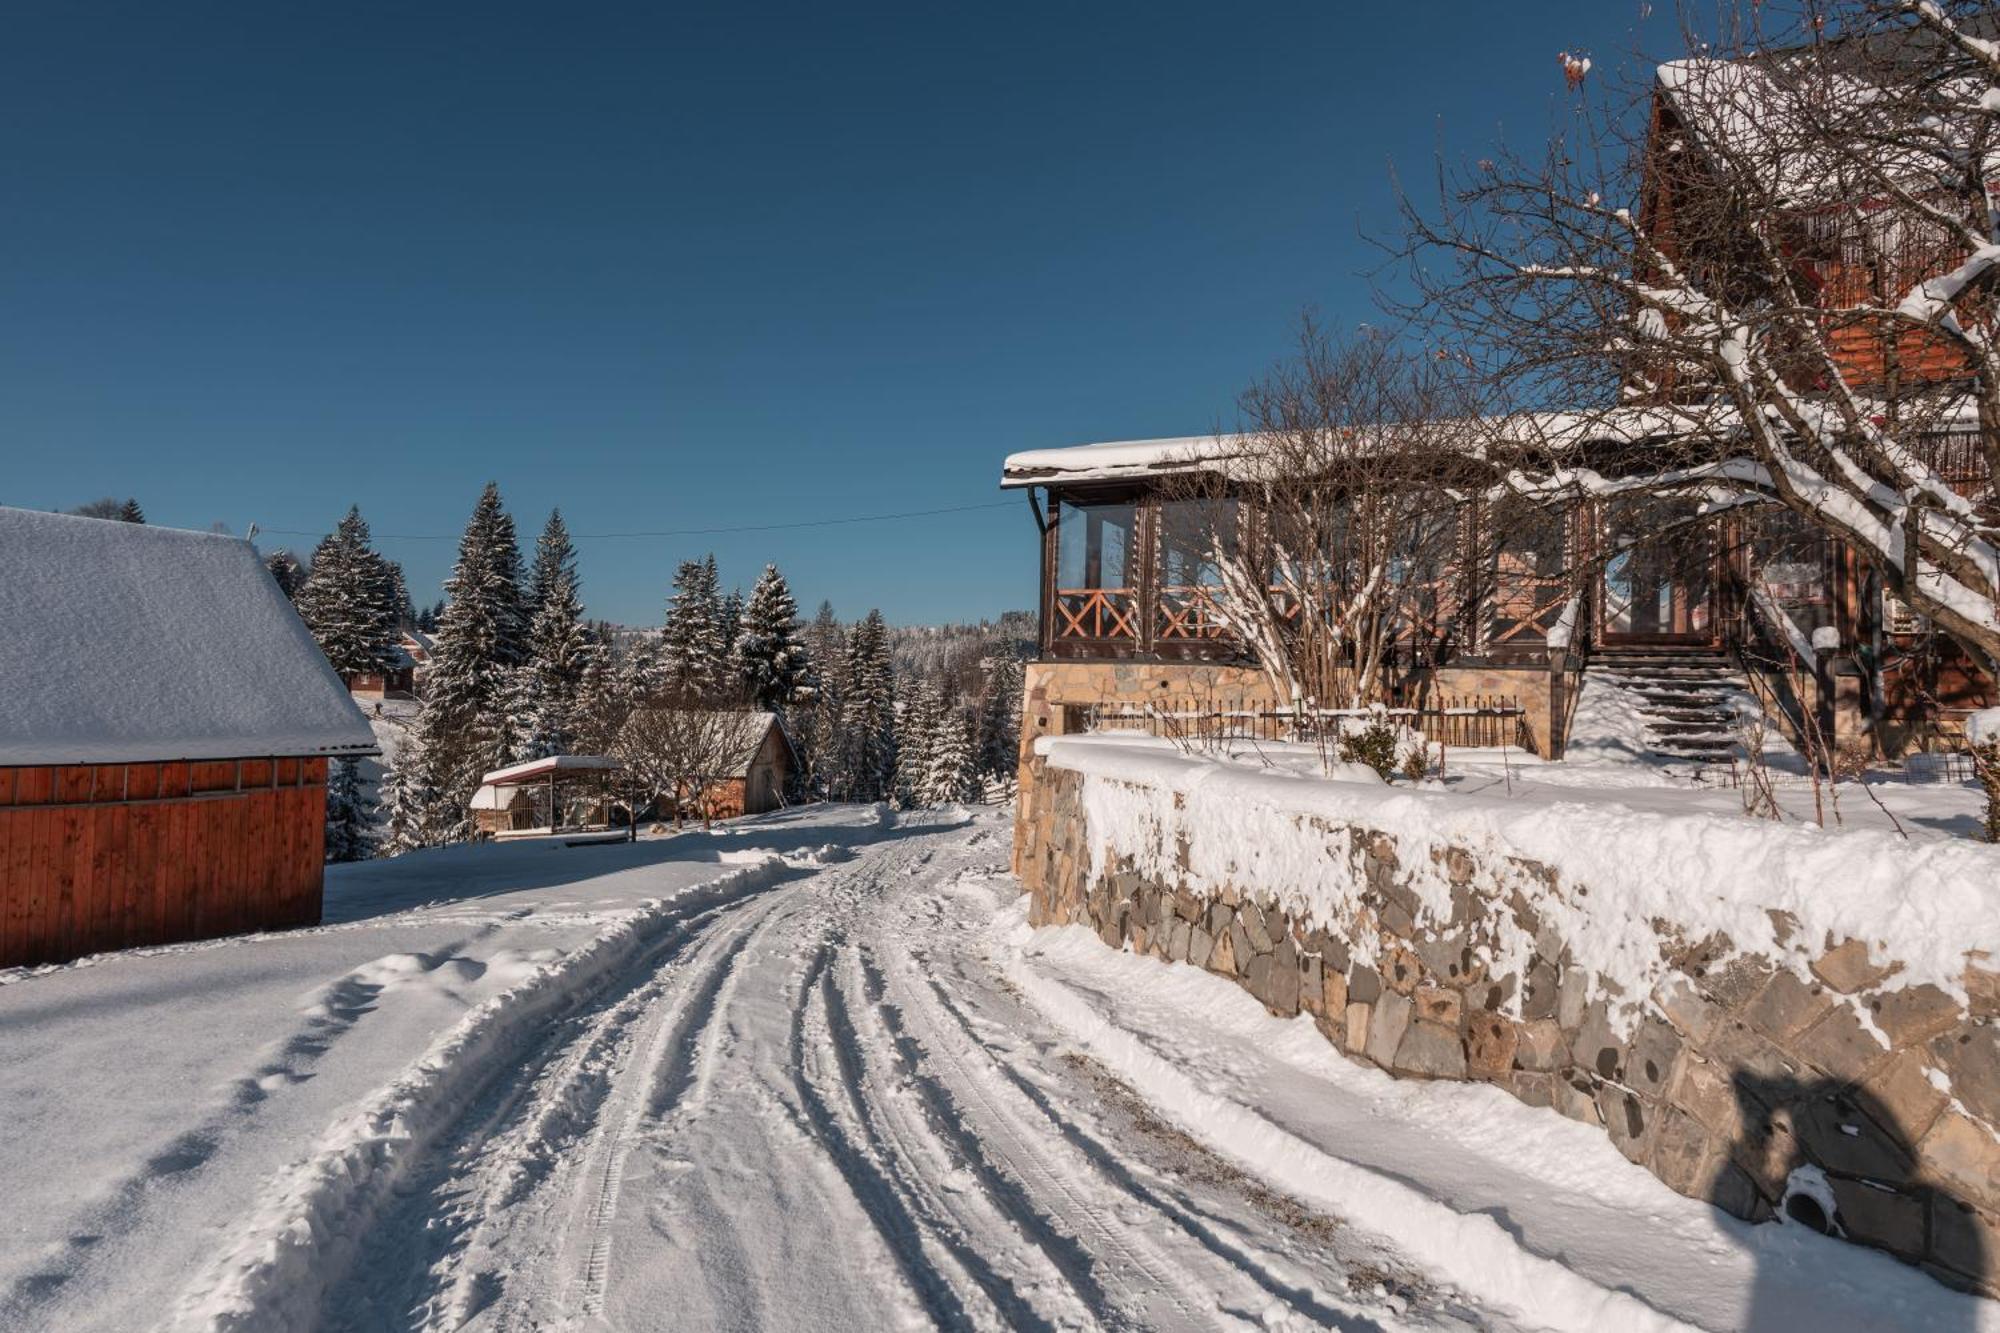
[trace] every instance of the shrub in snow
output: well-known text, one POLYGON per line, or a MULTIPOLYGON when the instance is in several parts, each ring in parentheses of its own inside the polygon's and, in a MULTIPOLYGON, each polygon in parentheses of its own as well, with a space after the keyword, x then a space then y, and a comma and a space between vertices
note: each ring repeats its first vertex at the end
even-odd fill
POLYGON ((1378 706, 1367 718, 1342 718, 1336 737, 1336 752, 1340 763, 1363 765, 1373 770, 1385 781, 1398 774, 1414 779, 1422 776, 1428 764, 1428 749, 1422 734, 1390 718, 1385 709, 1378 706))

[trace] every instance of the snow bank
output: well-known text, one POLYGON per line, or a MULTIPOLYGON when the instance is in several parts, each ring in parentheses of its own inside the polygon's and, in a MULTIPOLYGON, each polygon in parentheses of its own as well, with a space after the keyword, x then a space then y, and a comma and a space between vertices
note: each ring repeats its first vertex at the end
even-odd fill
POLYGON ((778 855, 759 852, 745 865, 686 895, 646 902, 621 916, 584 946, 529 972, 524 980, 472 1009, 396 1081, 372 1094, 331 1126, 308 1156, 287 1171, 220 1258, 184 1295, 174 1324, 176 1328, 221 1330, 311 1326, 326 1292, 340 1277, 379 1212, 413 1166, 493 1078, 507 1069, 546 1023, 589 997, 654 945, 680 928, 688 914, 770 885, 786 863, 778 855))
MULTIPOLYGON (((1102 736, 1043 738, 1036 748, 1050 765, 1081 773, 1096 878, 1111 862, 1129 859, 1140 874, 1209 891, 1251 886, 1305 924, 1338 931, 1352 921, 1368 889, 1363 875, 1327 873, 1351 860, 1367 830, 1394 836, 1405 878, 1431 922, 1452 918, 1452 862, 1471 854, 1470 889, 1489 898, 1519 892, 1605 990, 1628 1025, 1668 970, 1663 945, 1726 935, 1735 951, 1762 954, 1805 976, 1808 964, 1843 939, 1862 940, 1876 963, 1902 965, 1890 986, 1934 984, 1963 1003, 1968 955, 2000 956, 2000 847, 1956 841, 1908 843, 1886 832, 1828 830, 1710 814, 1677 815, 1555 800, 1536 803, 1274 774, 1189 758, 1154 742, 1102 736)), ((1523 968, 1536 945, 1507 913, 1495 913, 1504 926, 1491 967, 1496 975, 1523 968)))
MULTIPOLYGON (((1628 1294, 1602 1287, 1562 1264, 1527 1251, 1488 1213, 1461 1213, 1397 1178, 1330 1155, 1250 1107, 1216 1090, 1150 1048, 1141 1037, 1111 1021, 1086 997, 1024 961, 1023 948, 1030 932, 1018 926, 1004 957, 1008 977, 1033 1006, 1175 1122, 1252 1171, 1382 1234, 1416 1261, 1481 1298, 1517 1311, 1525 1326, 1552 1329, 1680 1330, 1689 1327, 1628 1294)), ((1100 947, 1088 932, 1072 927, 1061 942, 1037 943, 1041 948, 1060 948, 1063 942, 1093 953, 1100 947)))

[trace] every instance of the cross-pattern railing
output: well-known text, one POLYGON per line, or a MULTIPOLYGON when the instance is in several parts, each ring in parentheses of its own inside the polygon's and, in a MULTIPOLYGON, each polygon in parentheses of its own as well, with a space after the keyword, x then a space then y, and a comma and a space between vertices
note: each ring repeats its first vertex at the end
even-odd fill
POLYGON ((1055 590, 1056 637, 1062 639, 1114 640, 1138 638, 1138 593, 1132 588, 1061 589, 1055 590))
POLYGON ((1198 640, 1213 641, 1231 637, 1227 620, 1216 600, 1216 589, 1207 585, 1161 587, 1159 593, 1157 634, 1160 639, 1187 641, 1198 640))

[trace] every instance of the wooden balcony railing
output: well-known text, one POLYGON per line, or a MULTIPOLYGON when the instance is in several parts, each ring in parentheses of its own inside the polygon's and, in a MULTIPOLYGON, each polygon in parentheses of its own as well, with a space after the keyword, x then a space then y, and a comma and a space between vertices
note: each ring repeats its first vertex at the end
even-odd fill
POLYGON ((1128 588, 1058 589, 1054 592, 1054 607, 1056 615, 1056 639, 1138 640, 1138 590, 1128 588))
POLYGON ((1181 641, 1216 641, 1230 637, 1225 617, 1216 601, 1216 589, 1207 585, 1161 587, 1158 600, 1158 639, 1181 641))

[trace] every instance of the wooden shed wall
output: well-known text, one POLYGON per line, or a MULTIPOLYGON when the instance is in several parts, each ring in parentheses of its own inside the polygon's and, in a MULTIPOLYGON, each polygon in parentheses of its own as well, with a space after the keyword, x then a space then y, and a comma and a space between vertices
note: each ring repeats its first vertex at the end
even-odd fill
POLYGON ((98 951, 317 923, 321 917, 326 766, 325 758, 260 758, 216 761, 0 768, 0 967, 62 961, 98 951))

